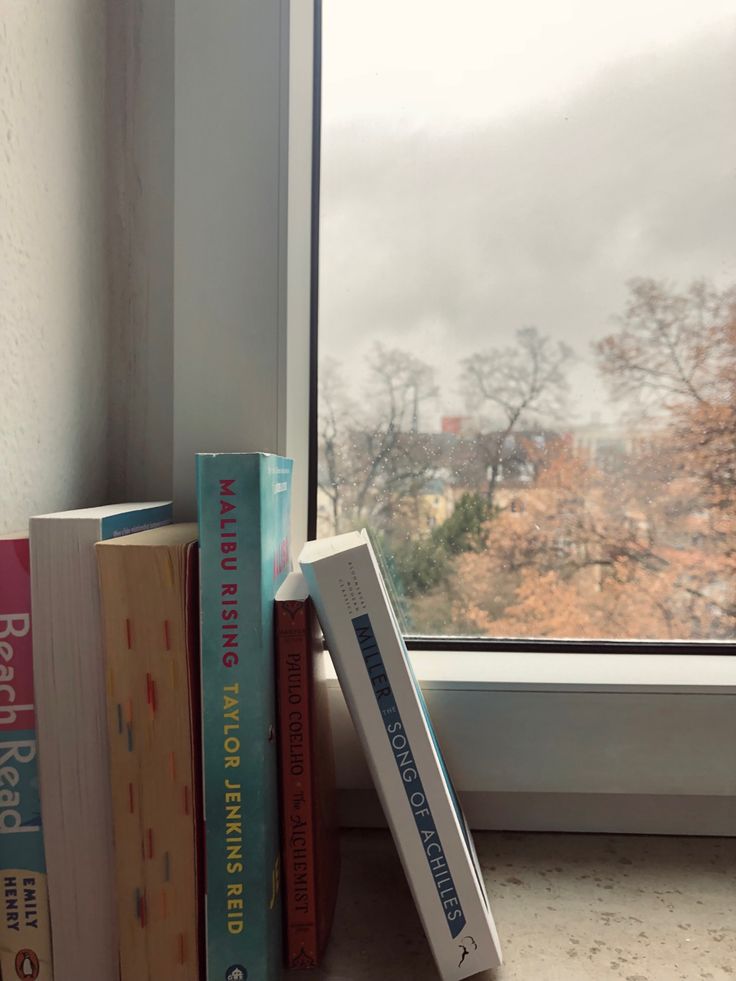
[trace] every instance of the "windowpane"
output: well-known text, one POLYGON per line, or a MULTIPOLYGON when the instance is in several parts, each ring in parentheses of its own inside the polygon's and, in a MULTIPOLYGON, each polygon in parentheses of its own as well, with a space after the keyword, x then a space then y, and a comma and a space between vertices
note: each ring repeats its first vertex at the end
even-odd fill
POLYGON ((722 639, 736 636, 736 14, 732 0, 581 0, 441 3, 430 0, 324 0, 323 17, 318 529, 323 535, 368 526, 381 552, 409 634, 581 638, 722 639))

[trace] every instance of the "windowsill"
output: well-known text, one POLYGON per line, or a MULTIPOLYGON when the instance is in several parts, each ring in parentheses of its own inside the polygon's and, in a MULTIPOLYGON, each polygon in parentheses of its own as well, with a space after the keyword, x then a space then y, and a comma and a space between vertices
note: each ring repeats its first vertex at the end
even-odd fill
MULTIPOLYGON (((463 799, 472 828, 679 834, 734 834, 736 788, 731 757, 722 750, 736 740, 736 658, 722 655, 691 655, 412 651, 410 656, 455 786, 463 799)), ((327 685, 343 825, 368 826, 373 820, 366 796, 373 784, 336 676, 327 685)))
MULTIPOLYGON (((410 656, 418 680, 423 689, 437 689, 517 691, 580 691, 723 694, 736 694, 736 657, 724 655, 609 654, 569 653, 439 652, 413 651, 410 656)), ((334 668, 329 664, 328 685, 338 686, 334 668)))
MULTIPOLYGON (((630 977, 673 978, 731 977, 726 964, 736 953, 733 934, 722 930, 723 942, 712 942, 720 923, 733 923, 736 899, 723 874, 733 860, 733 845, 721 841, 619 837, 510 835, 481 833, 474 838, 508 966, 477 976, 476 981, 500 981, 505 978, 625 978, 622 967, 630 977)), ((342 832, 342 881, 326 966, 316 972, 287 972, 292 981, 374 981, 404 981, 408 978, 438 979, 396 850, 387 832, 352 830, 342 832)))

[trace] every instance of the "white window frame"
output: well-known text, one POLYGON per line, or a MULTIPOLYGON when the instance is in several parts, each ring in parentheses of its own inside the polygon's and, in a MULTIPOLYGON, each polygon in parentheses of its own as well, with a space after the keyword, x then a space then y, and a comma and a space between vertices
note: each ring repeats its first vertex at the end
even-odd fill
MULTIPOLYGON (((312 215, 314 0, 255 0, 243 5, 221 0, 178 0, 175 5, 174 102, 174 294, 173 485, 180 516, 194 513, 193 458, 197 450, 265 449, 287 453, 295 459, 293 546, 296 554, 306 535, 310 381, 309 377, 312 215)), ((736 834, 736 658, 716 655, 581 655, 572 651, 560 654, 415 652, 412 657, 452 771, 474 826, 577 830, 736 834)), ((375 821, 369 781, 339 689, 332 680, 331 703, 345 820, 354 824, 375 821)))

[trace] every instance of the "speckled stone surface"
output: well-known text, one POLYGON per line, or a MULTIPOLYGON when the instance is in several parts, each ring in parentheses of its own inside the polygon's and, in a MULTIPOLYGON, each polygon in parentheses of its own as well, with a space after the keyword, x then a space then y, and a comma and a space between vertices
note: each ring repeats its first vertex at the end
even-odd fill
MULTIPOLYGON (((474 836, 504 949, 505 963, 502 968, 476 977, 489 981, 736 981, 736 839, 541 834, 479 833, 474 836)), ((291 981, 434 981, 438 978, 389 833, 381 831, 346 831, 343 836, 343 874, 332 940, 325 968, 318 972, 290 972, 291 981)))

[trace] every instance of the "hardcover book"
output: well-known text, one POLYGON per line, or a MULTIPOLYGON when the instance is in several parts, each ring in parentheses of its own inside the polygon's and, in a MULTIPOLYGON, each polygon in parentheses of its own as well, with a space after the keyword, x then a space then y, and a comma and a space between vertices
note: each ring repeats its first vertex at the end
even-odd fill
POLYGON ((100 578, 107 670, 107 709, 114 836, 117 908, 120 955, 120 981, 153 981, 162 978, 191 981, 200 979, 200 930, 203 926, 200 874, 201 813, 199 803, 200 727, 197 566, 197 524, 174 524, 98 543, 97 554, 100 578))
POLYGON ((30 527, 34 666, 41 797, 52 935, 54 971, 57 981, 99 981, 118 977, 118 944, 114 881, 112 816, 106 717, 105 667, 95 542, 170 523, 171 503, 115 505, 32 517, 30 527))
POLYGON ((339 834, 336 812, 334 759, 326 689, 326 654, 320 627, 302 573, 291 573, 276 594, 276 654, 280 768, 285 964, 291 968, 313 968, 319 966, 328 940, 336 902, 340 863, 339 834))
POLYGON ((306 544, 299 559, 321 622, 338 678, 360 739, 438 969, 444 981, 457 981, 501 963, 500 946, 472 841, 443 760, 368 538, 364 533, 350 533, 306 544))
POLYGON ((223 453, 197 455, 197 479, 200 546, 201 633, 206 881, 207 978, 211 981, 279 981, 281 970, 281 917, 278 796, 274 661, 274 595, 288 572, 292 460, 268 454, 223 453))
POLYGON ((48 981, 52 980, 51 941, 43 839, 39 797, 32 645, 29 536, 22 534, 0 537, 0 710, 0 787, 0 875, 3 884, 0 890, 0 978, 31 978, 48 981))

